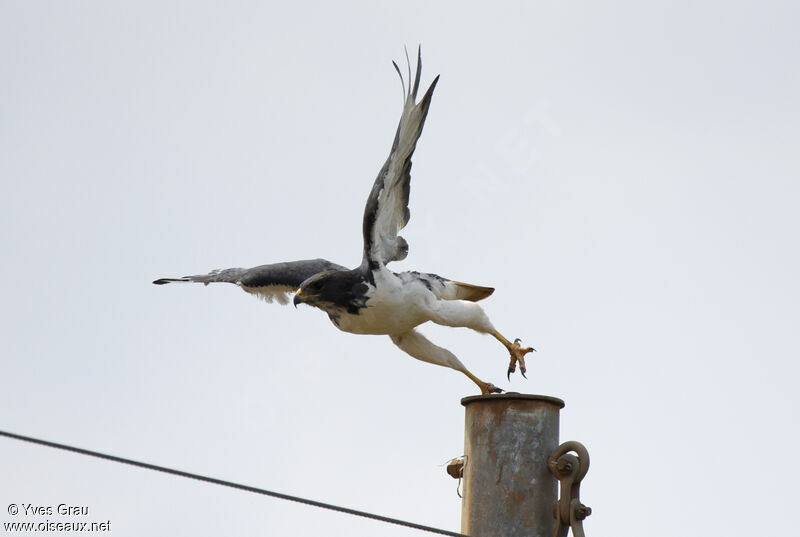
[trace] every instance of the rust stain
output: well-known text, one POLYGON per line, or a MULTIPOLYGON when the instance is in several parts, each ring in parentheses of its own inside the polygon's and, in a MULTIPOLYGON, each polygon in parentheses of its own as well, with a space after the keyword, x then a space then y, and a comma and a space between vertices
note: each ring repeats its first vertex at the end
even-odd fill
POLYGON ((493 420, 495 425, 501 425, 506 415, 506 411, 510 405, 509 406, 508 401, 500 401, 494 402, 494 401, 486 405, 485 406, 485 411, 493 416, 493 420), (499 402, 500 404, 496 404, 499 402))
POLYGON ((516 512, 516 508, 518 508, 525 500, 526 496, 525 492, 519 491, 515 491, 517 492, 512 492, 507 495, 505 501, 506 505, 510 512, 516 512))

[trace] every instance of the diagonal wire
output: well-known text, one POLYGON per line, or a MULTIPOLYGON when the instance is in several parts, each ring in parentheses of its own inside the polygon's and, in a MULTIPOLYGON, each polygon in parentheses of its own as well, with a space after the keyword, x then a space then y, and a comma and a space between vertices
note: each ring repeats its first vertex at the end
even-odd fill
POLYGON ((419 530, 454 537, 469 537, 463 534, 384 516, 300 497, 277 492, 229 481, 130 459, 54 442, 17 434, 0 430, 0 436, 84 455, 119 463, 227 487, 299 503, 392 524, 408 527, 419 530))

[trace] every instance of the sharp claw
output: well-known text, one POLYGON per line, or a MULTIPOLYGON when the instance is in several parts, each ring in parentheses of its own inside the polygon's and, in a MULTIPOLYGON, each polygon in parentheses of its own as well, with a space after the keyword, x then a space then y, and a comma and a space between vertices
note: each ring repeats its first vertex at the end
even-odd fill
POLYGON ((528 353, 535 351, 534 347, 521 347, 521 339, 516 338, 513 343, 509 348, 511 359, 507 375, 508 380, 510 381, 510 374, 516 371, 517 364, 519 364, 520 372, 523 378, 527 379, 524 356, 528 353))
POLYGON ((485 395, 489 395, 492 393, 501 393, 504 391, 490 383, 486 383, 481 389, 482 394, 485 395))

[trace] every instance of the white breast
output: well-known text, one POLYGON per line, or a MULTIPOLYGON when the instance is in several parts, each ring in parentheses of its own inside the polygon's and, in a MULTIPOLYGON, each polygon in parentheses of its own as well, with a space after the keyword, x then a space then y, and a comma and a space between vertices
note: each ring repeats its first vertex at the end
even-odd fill
POLYGON ((375 287, 371 286, 366 294, 369 298, 365 308, 360 309, 358 314, 342 312, 336 316, 335 324, 343 331, 360 334, 378 334, 382 335, 403 333, 431 319, 430 318, 428 304, 436 298, 422 282, 417 281, 405 282, 383 267, 381 271, 375 273, 375 287))

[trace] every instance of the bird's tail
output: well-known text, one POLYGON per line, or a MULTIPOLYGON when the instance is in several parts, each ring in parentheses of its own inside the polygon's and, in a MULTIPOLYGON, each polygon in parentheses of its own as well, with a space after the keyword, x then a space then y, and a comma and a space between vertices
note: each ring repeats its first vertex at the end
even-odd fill
POLYGON ((462 282, 449 280, 446 286, 455 299, 464 300, 475 302, 485 299, 494 292, 494 288, 479 286, 462 282))
POLYGON ((162 278, 151 282, 156 285, 162 285, 175 282, 191 282, 202 283, 207 286, 210 283, 220 282, 235 283, 240 280, 241 275, 247 270, 242 268, 231 268, 227 269, 220 269, 214 270, 205 275, 198 275, 186 276, 179 278, 162 278))

